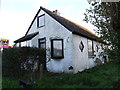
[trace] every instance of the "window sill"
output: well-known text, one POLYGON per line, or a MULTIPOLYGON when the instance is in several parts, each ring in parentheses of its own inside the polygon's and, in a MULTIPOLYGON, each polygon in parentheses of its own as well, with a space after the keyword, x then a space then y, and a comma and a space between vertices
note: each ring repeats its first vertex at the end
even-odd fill
POLYGON ((46 25, 43 25, 36 28, 41 28, 45 26, 46 25))
POLYGON ((50 57, 53 59, 63 59, 65 57, 50 57))
POLYGON ((88 58, 94 58, 95 56, 93 54, 92 56, 88 56, 88 58))
POLYGON ((88 58, 95 58, 96 56, 96 54, 92 54, 94 55, 88 55, 88 58))

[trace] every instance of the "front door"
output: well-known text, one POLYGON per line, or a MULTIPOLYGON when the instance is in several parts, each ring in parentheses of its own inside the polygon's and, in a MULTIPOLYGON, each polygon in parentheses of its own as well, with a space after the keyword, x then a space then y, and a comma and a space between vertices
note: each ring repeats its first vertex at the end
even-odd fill
MULTIPOLYGON (((44 48, 46 50, 46 43, 46 38, 42 38, 38 39, 38 47, 40 48, 44 48)), ((43 67, 45 71, 46 69, 46 51, 45 52, 43 56, 44 62, 43 63, 43 67)))

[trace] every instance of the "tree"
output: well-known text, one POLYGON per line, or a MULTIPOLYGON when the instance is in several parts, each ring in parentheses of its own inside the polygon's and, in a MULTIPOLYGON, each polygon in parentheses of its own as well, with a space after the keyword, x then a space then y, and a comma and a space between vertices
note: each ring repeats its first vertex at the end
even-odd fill
POLYGON ((106 42, 109 46, 109 54, 113 54, 109 56, 111 56, 112 57, 117 59, 115 60, 118 60, 120 64, 120 59, 119 61, 120 56, 120 2, 106 2, 102 3, 104 2, 100 3, 94 2, 95 3, 91 3, 91 5, 90 9, 87 9, 85 13, 84 12, 85 17, 84 21, 92 23, 95 27, 97 27, 97 29, 95 29, 95 31, 99 36, 102 41, 106 42))

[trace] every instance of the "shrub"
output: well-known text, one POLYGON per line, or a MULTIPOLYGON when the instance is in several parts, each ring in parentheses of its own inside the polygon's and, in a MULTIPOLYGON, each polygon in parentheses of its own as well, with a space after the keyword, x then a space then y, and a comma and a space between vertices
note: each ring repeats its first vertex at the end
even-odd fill
MULTIPOLYGON (((43 49, 41 49, 33 47, 17 47, 15 48, 8 48, 3 50, 2 67, 2 69, 3 73, 2 71, 3 76, 12 77, 16 77, 16 78, 25 76, 25 73, 27 73, 30 71, 28 70, 32 68, 30 66, 28 69, 28 66, 27 65, 31 65, 27 63, 30 62, 31 59, 33 61, 31 62, 36 62, 34 61, 38 62, 38 67, 40 63, 44 63, 45 59, 44 52, 45 54, 45 50, 43 49), (27 68, 25 68, 26 66, 27 66, 27 68), (22 69, 23 68, 25 69, 22 69)), ((32 63, 30 63, 32 64, 34 63, 32 63)))

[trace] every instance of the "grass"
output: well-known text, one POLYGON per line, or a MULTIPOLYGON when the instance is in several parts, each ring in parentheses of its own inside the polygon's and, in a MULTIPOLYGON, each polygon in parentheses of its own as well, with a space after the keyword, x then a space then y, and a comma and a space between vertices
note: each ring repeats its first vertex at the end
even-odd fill
POLYGON ((17 79, 13 79, 5 77, 3 77, 2 80, 2 88, 19 88, 18 84, 18 80, 17 79))
POLYGON ((2 87, 2 79, 0 75, 0 90, 2 87))
MULTIPOLYGON (((49 73, 44 73, 44 78, 43 76, 41 80, 37 80, 36 83, 37 84, 34 84, 32 88, 114 88, 119 87, 118 83, 116 83, 120 78, 118 74, 120 74, 117 72, 120 72, 118 68, 117 64, 113 63, 109 63, 102 65, 89 69, 77 74, 69 74, 61 73, 63 74, 49 73)), ((18 79, 14 79, 14 80, 9 78, 5 78, 4 76, 3 81, 3 88, 18 88, 18 79)))

